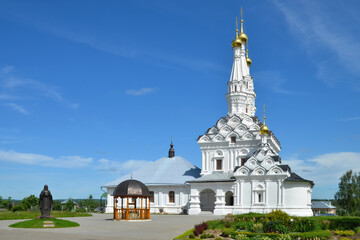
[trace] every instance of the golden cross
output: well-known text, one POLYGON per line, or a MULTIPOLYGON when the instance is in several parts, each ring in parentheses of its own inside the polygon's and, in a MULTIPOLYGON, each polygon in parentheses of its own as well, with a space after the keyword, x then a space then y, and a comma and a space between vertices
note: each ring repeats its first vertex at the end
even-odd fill
POLYGON ((263 109, 264 107, 264 111, 263 118, 264 120, 264 125, 265 123, 265 103, 263 109))

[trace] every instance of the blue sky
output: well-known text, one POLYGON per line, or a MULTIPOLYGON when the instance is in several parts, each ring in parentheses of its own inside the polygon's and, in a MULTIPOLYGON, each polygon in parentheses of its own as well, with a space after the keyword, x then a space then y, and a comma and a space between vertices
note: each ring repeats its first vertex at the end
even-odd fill
POLYGON ((84 198, 91 194, 98 198, 101 194, 100 186, 151 161, 167 155, 171 135, 174 139, 175 152, 201 168, 201 154, 196 139, 228 112, 225 95, 232 64, 231 42, 234 36, 235 17, 240 15, 240 5, 244 8, 245 31, 249 38, 249 54, 253 62, 251 70, 257 95, 256 102, 258 110, 267 105, 267 124, 281 142, 283 163, 288 164, 301 176, 315 181, 312 198, 332 198, 337 189, 338 179, 347 170, 360 170, 360 33, 359 0, 286 1, 276 0, 252 1, 105 1, 19 1, 1 0, 0 5, 0 179, 0 196, 21 199, 31 194, 39 194, 44 184, 48 184, 55 198, 84 198))

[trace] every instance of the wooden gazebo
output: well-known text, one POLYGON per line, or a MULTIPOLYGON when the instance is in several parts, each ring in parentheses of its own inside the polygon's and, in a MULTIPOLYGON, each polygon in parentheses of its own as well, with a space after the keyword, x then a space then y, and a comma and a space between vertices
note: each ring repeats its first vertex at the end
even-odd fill
POLYGON ((142 182, 132 179, 121 182, 116 188, 113 193, 114 201, 114 211, 113 220, 150 220, 150 194, 149 190, 142 182))

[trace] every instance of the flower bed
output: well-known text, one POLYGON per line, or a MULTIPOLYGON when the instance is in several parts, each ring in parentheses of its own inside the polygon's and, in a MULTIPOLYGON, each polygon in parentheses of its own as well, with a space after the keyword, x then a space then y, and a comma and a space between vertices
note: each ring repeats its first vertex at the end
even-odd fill
POLYGON ((225 239, 264 240, 268 239, 291 240, 303 240, 314 239, 323 240, 332 238, 333 239, 360 239, 360 217, 291 217, 287 214, 278 210, 265 215, 252 213, 239 215, 233 215, 229 214, 225 218, 195 225, 195 228, 185 234, 179 236, 174 239, 225 239))

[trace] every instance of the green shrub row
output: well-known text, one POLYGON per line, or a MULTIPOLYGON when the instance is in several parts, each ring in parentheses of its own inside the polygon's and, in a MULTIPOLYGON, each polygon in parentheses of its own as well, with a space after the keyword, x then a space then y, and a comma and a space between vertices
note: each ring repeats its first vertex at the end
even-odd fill
POLYGON ((297 239, 306 240, 315 239, 315 238, 323 240, 324 239, 329 239, 332 235, 330 231, 323 230, 310 232, 300 233, 281 234, 273 233, 263 233, 241 232, 237 232, 230 229, 224 229, 222 232, 221 236, 226 237, 230 237, 233 239, 240 239, 246 237, 253 239, 258 236, 263 237, 267 237, 271 239, 286 239, 288 235, 292 239, 297 239), (241 237, 238 236, 240 235, 241 237))

